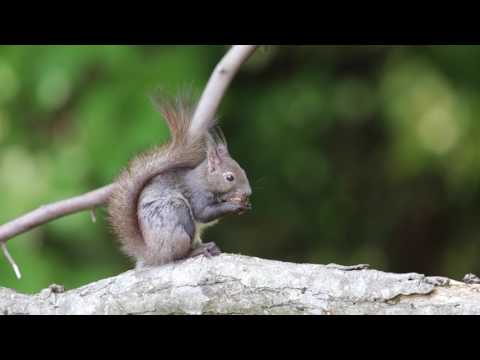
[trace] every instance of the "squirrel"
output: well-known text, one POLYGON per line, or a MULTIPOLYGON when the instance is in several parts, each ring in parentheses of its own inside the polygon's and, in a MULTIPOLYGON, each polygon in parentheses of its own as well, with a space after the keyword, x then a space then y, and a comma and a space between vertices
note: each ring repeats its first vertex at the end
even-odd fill
POLYGON ((192 134, 191 123, 194 108, 190 99, 183 97, 172 100, 157 96, 151 98, 165 120, 170 131, 170 140, 163 145, 136 156, 120 174, 107 204, 108 219, 124 253, 136 262, 136 268, 161 265, 183 259, 203 255, 207 257, 219 255, 221 251, 214 242, 203 243, 201 239, 202 231, 207 227, 216 224, 221 217, 230 214, 242 214, 251 208, 250 198, 252 191, 246 173, 230 155, 225 137, 215 119, 211 119, 209 124, 203 127, 203 133, 192 134))

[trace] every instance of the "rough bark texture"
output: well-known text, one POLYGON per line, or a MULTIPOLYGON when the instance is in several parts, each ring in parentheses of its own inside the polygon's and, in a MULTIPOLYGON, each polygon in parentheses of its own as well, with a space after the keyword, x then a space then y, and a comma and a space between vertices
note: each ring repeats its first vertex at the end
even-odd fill
POLYGON ((52 286, 35 295, 24 295, 5 288, 0 288, 0 314, 480 314, 480 285, 469 285, 444 278, 428 277, 418 274, 393 274, 367 269, 363 266, 346 267, 335 265, 320 265, 294 264, 235 255, 223 255, 213 258, 200 257, 160 267, 128 272, 65 292, 58 286, 52 286))

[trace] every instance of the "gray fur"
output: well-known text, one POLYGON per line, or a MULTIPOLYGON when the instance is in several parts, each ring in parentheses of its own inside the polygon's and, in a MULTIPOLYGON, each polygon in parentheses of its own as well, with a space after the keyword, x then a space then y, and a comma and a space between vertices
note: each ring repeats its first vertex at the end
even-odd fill
POLYGON ((157 177, 153 182, 145 187, 141 194, 138 207, 138 215, 140 226, 146 246, 143 256, 141 260, 144 265, 158 265, 186 257, 191 249, 192 242, 195 236, 195 224, 189 204, 176 182, 180 180, 175 174, 165 174, 167 175, 157 177))

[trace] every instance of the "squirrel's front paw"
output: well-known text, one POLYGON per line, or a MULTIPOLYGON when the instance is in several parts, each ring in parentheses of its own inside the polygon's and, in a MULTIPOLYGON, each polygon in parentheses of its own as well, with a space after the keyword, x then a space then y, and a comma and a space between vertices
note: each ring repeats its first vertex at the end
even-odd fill
POLYGON ((233 211, 234 214, 241 215, 245 213, 245 212, 252 209, 251 203, 248 201, 244 201, 246 202, 236 202, 232 203, 233 211))
POLYGON ((200 245, 196 248, 192 250, 188 257, 195 257, 200 255, 204 255, 208 258, 215 256, 221 255, 221 251, 219 247, 213 242, 207 242, 209 243, 204 243, 200 245))

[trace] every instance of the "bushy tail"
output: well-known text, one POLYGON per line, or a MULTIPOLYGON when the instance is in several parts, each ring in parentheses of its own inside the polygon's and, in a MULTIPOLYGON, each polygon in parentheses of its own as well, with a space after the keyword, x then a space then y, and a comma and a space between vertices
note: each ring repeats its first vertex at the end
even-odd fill
POLYGON ((165 172, 176 168, 195 167, 205 159, 204 138, 190 139, 188 133, 194 108, 191 102, 185 97, 174 100, 168 100, 157 97, 152 99, 166 121, 170 130, 171 138, 166 144, 143 153, 134 158, 121 173, 116 181, 116 185, 108 204, 109 222, 121 243, 126 254, 135 258, 140 257, 144 246, 144 241, 140 228, 137 213, 137 209, 140 193, 151 179, 165 172))

